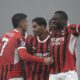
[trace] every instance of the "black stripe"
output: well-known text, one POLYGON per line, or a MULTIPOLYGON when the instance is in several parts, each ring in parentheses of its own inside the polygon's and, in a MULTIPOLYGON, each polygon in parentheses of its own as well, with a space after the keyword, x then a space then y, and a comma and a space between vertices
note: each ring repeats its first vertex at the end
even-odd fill
POLYGON ((24 80, 28 79, 27 78, 27 76, 24 76, 24 80))
POLYGON ((11 63, 10 68, 10 73, 12 71, 13 65, 11 63))
POLYGON ((25 71, 25 67, 26 67, 24 63, 25 62, 20 59, 20 64, 22 71, 24 74, 24 80, 25 80, 27 76, 25 75, 27 75, 25 71))
POLYGON ((7 78, 8 69, 8 65, 6 65, 6 70, 4 79, 6 80, 7 78))
MULTIPOLYGON (((53 68, 53 73, 55 73, 55 69, 56 69, 56 64, 55 64, 55 60, 56 58, 55 58, 55 51, 54 50, 55 49, 55 45, 53 46, 53 48, 52 48, 52 55, 53 55, 54 63, 51 66, 53 68), (54 68, 53 67, 54 67, 54 68)), ((53 38, 56 38, 56 33, 54 34, 53 38)))
POLYGON ((3 78, 4 74, 4 67, 2 66, 1 78, 1 80, 4 80, 4 76, 3 78))
MULTIPOLYGON (((61 70, 60 69, 60 45, 58 45, 57 50, 57 57, 58 69, 59 74, 61 70)), ((59 37, 61 37, 62 36, 61 31, 59 37)), ((59 42, 60 42, 60 41, 59 40, 59 42)))
POLYGON ((28 50, 29 50, 28 43, 29 43, 28 40, 29 38, 27 36, 27 40, 25 46, 27 49, 28 50))
MULTIPOLYGON (((44 75, 43 79, 46 80, 47 77, 45 77, 49 75, 47 75, 48 73, 48 67, 50 66, 45 65, 45 69, 43 73, 44 73, 44 75)), ((49 47, 50 45, 50 38, 49 38, 46 43, 46 52, 49 52, 50 53, 49 47)))
POLYGON ((49 47, 50 49, 50 38, 49 38, 46 43, 46 52, 50 52, 49 47))
POLYGON ((58 44, 57 54, 57 58, 58 68, 58 72, 60 72, 60 46, 58 44))
MULTIPOLYGON (((36 49, 34 51, 34 55, 37 51, 38 47, 38 42, 36 37, 35 46, 34 46, 36 49)), ((33 41, 34 43, 34 40, 33 41)), ((33 47, 33 46, 32 46, 32 47, 33 47)))
POLYGON ((46 80, 48 75, 49 75, 48 72, 48 67, 50 67, 46 65, 45 67, 44 76, 44 80, 46 80))
POLYGON ((34 66, 34 70, 32 72, 32 80, 34 80, 36 68, 37 64, 35 62, 34 66))
POLYGON ((63 47, 64 47, 63 50, 63 66, 64 66, 66 59, 66 49, 67 43, 68 33, 68 29, 66 29, 67 35, 66 33, 65 41, 63 47))
POLYGON ((40 78, 42 71, 42 64, 40 64, 39 67, 38 78, 37 80, 42 80, 40 78))
MULTIPOLYGON (((35 46, 33 44, 34 40, 32 42, 32 46, 31 46, 33 49, 33 46, 36 48, 33 53, 35 56, 36 51, 37 53, 38 44, 37 39, 36 37, 35 46)), ((37 67, 37 63, 34 64, 33 62, 34 66, 32 73, 32 80, 34 80, 35 76, 36 69, 37 67)))
MULTIPOLYGON (((40 64, 39 69, 38 75, 38 79, 36 80, 40 80, 40 78, 42 71, 42 64, 40 64)), ((41 43, 40 48, 40 52, 43 52, 43 43, 41 43)))
POLYGON ((56 68, 55 59, 55 54, 54 50, 55 46, 53 46, 52 50, 53 48, 52 52, 53 50, 53 56, 54 62, 55 63, 51 64, 51 66, 53 69, 53 73, 54 73, 56 68), (54 67, 55 68, 53 68, 53 67, 54 67))
POLYGON ((27 47, 28 51, 32 53, 32 49, 33 37, 30 41, 30 45, 28 46, 27 44, 27 47))

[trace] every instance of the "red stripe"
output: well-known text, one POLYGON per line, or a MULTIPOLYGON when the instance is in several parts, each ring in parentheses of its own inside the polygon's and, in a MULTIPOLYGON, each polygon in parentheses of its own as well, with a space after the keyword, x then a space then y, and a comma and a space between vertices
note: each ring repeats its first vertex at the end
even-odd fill
POLYGON ((44 43, 43 47, 43 51, 44 53, 47 49, 46 44, 47 46, 47 41, 46 43, 44 43))
POLYGON ((64 42, 61 42, 60 51, 60 68, 62 73, 63 69, 63 57, 62 54, 63 56, 63 52, 64 44, 63 46, 64 42))

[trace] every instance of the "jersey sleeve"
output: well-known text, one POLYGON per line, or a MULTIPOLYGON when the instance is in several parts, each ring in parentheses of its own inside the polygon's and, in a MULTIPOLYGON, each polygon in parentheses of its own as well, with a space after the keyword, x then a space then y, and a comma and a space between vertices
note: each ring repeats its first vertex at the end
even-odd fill
POLYGON ((20 39, 20 46, 18 47, 18 52, 20 57, 23 60, 25 60, 30 62, 39 62, 39 63, 44 63, 44 58, 39 58, 39 57, 33 56, 31 55, 31 53, 28 51, 28 48, 30 43, 29 42, 30 42, 30 40, 32 39, 32 37, 29 37, 27 41, 27 45, 25 46, 26 43, 25 43, 25 40, 22 39, 20 39), (26 47, 27 46, 27 47, 26 47))
POLYGON ((35 62, 44 63, 44 59, 42 58, 41 58, 34 56, 30 55, 30 52, 29 54, 25 47, 19 47, 18 50, 20 57, 22 60, 27 60, 28 61, 35 62))

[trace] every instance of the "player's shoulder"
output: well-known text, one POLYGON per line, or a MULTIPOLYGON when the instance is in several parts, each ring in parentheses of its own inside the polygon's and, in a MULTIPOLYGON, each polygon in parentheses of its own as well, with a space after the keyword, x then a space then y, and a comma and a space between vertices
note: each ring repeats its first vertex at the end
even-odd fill
POLYGON ((71 27, 75 27, 79 25, 77 24, 70 24, 69 23, 68 28, 71 27))
POLYGON ((66 28, 68 31, 69 33, 71 29, 72 28, 76 28, 77 26, 77 24, 68 24, 66 28))
POLYGON ((12 29, 12 33, 13 33, 15 38, 19 38, 22 39, 22 35, 21 34, 18 30, 14 29, 13 31, 12 29))
POLYGON ((21 34, 20 33, 20 32, 14 30, 14 29, 12 30, 11 30, 4 34, 3 35, 2 37, 4 37, 12 39, 15 38, 13 39, 22 38, 21 34))
POLYGON ((68 25, 68 28, 74 30, 74 29, 79 27, 80 29, 80 24, 72 24, 68 25))
POLYGON ((80 25, 80 24, 69 24, 67 28, 68 28, 68 32, 72 35, 72 34, 76 36, 77 34, 78 36, 77 30, 76 32, 77 29, 80 25))
POLYGON ((1 36, 1 39, 4 37, 8 38, 12 38, 14 35, 15 34, 10 31, 9 31, 5 33, 1 36))

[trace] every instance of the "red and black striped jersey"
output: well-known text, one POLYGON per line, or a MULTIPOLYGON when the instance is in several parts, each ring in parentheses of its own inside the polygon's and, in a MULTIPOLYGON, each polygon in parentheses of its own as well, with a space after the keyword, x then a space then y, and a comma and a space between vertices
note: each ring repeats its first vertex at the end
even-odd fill
POLYGON ((25 40, 27 37, 27 33, 24 38, 24 36, 22 36, 22 34, 17 30, 15 29, 3 35, 0 40, 0 80, 6 80, 7 75, 9 80, 9 78, 18 77, 24 77, 25 75, 24 76, 25 73, 24 64, 23 60, 32 61, 43 63, 44 63, 44 59, 42 58, 38 58, 34 56, 32 56, 29 54, 28 53, 25 46, 25 40))
MULTIPOLYGON (((33 80, 31 79, 32 75, 31 77, 32 67, 32 62, 24 61, 24 66, 26 75, 25 76, 25 80, 33 80)), ((30 42, 33 37, 32 35, 28 35, 26 41, 26 48, 29 53, 29 54, 33 55, 32 54, 29 47, 30 47, 30 42)))
POLYGON ((64 28, 63 30, 59 31, 54 31, 54 30, 50 32, 51 34, 51 45, 52 43, 51 51, 52 55, 53 53, 54 59, 54 64, 51 68, 50 73, 57 74, 55 73, 65 72, 71 70, 76 70, 76 61, 74 52, 75 44, 78 34, 76 31, 76 29, 70 30, 70 27, 72 26, 74 28, 73 26, 77 26, 75 25, 69 25, 69 26, 64 28))
MULTIPOLYGON (((29 41, 28 42, 26 45, 27 45, 27 48, 30 53, 32 53, 32 55, 34 55, 38 57, 46 57, 50 55, 50 43, 51 39, 50 38, 50 34, 45 40, 41 41, 40 41, 39 37, 34 37, 29 41)), ((36 63, 32 63, 32 80, 48 80, 49 72, 49 66, 45 65, 46 64, 36 63)))

